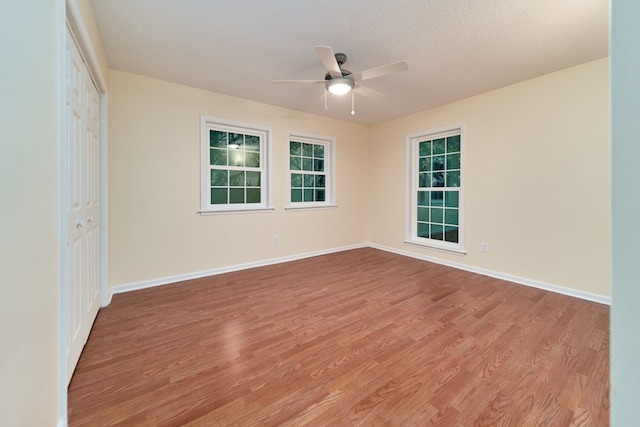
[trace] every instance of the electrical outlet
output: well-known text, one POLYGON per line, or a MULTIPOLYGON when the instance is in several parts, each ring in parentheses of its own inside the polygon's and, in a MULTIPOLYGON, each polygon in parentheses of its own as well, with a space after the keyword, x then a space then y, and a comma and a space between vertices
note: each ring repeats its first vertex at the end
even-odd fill
POLYGON ((274 235, 273 238, 273 244, 279 244, 279 237, 278 235, 274 235))
POLYGON ((485 242, 484 242, 482 243, 481 244, 481 251, 486 253, 489 252, 489 244, 485 242))

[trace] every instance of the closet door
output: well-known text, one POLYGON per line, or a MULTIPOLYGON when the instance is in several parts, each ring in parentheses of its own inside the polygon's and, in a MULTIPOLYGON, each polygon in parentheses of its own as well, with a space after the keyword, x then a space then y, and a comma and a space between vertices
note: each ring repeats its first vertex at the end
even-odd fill
POLYGON ((65 194, 66 218, 66 246, 65 261, 66 265, 67 351, 68 382, 70 380, 98 311, 99 305, 100 216, 99 169, 99 95, 91 79, 87 68, 71 35, 67 31, 67 86, 66 103, 67 137, 65 150, 66 156, 64 167, 67 188, 65 194))

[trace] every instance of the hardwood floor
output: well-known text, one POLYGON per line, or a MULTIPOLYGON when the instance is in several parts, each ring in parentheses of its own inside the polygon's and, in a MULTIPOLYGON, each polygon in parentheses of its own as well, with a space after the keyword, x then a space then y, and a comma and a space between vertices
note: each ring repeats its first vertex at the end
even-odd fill
POLYGON ((366 248, 232 273, 113 296, 113 303, 100 311, 69 388, 69 426, 183 426, 298 426, 302 425, 449 426, 609 426, 609 307, 393 254, 366 248))

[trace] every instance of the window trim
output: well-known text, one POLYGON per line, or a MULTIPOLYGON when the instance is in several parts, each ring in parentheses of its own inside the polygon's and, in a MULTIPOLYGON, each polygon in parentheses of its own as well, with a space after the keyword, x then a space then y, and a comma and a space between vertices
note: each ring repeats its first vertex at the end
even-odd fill
POLYGON ((406 170, 405 199, 406 203, 405 218, 405 243, 416 245, 450 253, 466 255, 465 244, 464 195, 465 184, 466 142, 464 127, 463 123, 414 133, 406 136, 406 170), (418 174, 419 142, 453 135, 460 135, 461 144, 460 149, 461 156, 459 198, 459 216, 458 243, 429 239, 417 236, 417 206, 418 174))
POLYGON ((200 115, 201 131, 200 152, 201 156, 200 169, 200 207, 199 214, 204 215, 269 212, 273 211, 272 172, 272 129, 269 127, 205 115, 200 115), (209 152, 210 148, 209 135, 210 130, 239 133, 258 136, 261 142, 260 153, 261 187, 261 203, 249 204, 227 204, 213 205, 210 201, 210 175, 209 152))
POLYGON ((335 159, 335 138, 327 136, 311 134, 307 133, 291 131, 287 133, 286 150, 286 167, 287 169, 285 186, 286 190, 286 201, 285 210, 289 210, 293 211, 300 210, 312 210, 335 209, 337 206, 336 202, 335 179, 336 166, 335 159), (291 141, 313 144, 320 144, 325 146, 325 186, 326 196, 324 202, 291 202, 291 182, 290 155, 289 145, 291 141))

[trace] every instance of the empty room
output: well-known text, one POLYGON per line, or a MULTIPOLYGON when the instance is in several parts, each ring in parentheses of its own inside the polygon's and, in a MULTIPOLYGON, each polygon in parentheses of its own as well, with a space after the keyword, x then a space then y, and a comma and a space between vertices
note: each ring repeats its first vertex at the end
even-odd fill
POLYGON ((640 66, 628 51, 639 30, 627 19, 639 7, 623 0, 546 0, 533 2, 455 1, 286 2, 69 0, 34 10, 15 5, 8 34, 21 34, 8 51, 28 71, 5 90, 19 102, 10 111, 5 160, 3 189, 14 203, 3 214, 5 243, 3 313, 2 403, 7 425, 108 426, 318 425, 587 426, 631 425, 638 393, 637 291, 637 169, 634 165, 638 88, 632 72, 640 66))

